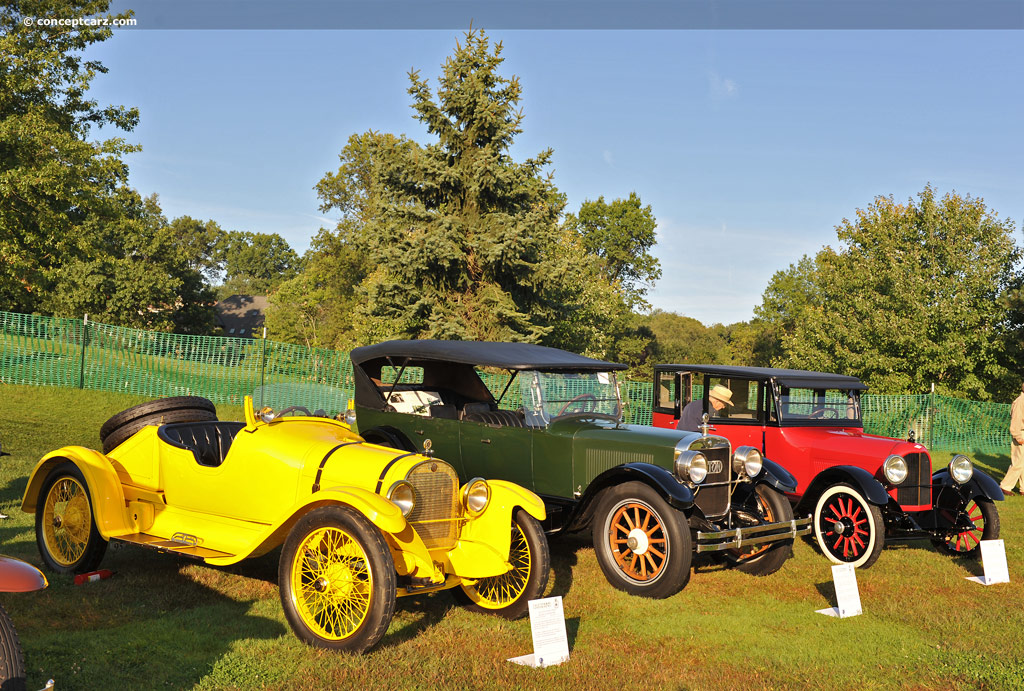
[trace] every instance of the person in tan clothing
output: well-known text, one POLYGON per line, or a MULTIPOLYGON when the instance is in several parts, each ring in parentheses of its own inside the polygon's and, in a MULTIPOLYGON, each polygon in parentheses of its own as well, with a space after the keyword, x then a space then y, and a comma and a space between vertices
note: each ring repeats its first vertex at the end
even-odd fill
POLYGON ((1014 493, 1014 486, 1019 483, 1024 489, 1024 383, 1022 383, 1022 393, 1014 401, 1011 407, 1011 414, 1009 430, 1012 438, 1011 443, 1011 458, 1010 467, 999 486, 1007 497, 1014 493))

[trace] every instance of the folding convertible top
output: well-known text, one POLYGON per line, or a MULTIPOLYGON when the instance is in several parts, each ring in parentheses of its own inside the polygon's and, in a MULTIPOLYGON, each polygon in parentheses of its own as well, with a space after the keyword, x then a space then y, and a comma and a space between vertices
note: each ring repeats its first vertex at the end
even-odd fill
POLYGON ((351 362, 357 367, 369 361, 390 358, 397 367, 407 359, 417 361, 437 361, 479 366, 495 367, 508 370, 575 371, 611 371, 628 369, 626 365, 601 361, 554 348, 525 343, 506 342, 450 341, 425 340, 394 340, 353 349, 350 353, 351 362))
POLYGON ((655 365, 655 371, 670 371, 697 372, 737 378, 764 380, 774 379, 781 385, 789 388, 866 390, 867 386, 856 377, 830 373, 778 368, 679 364, 655 365))

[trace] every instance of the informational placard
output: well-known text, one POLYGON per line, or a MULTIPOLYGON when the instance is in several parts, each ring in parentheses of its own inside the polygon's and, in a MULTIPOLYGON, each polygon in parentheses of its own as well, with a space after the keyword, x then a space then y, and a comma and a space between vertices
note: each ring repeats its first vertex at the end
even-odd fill
POLYGON ((984 569, 984 575, 980 577, 968 577, 966 579, 986 585, 1010 582, 1004 544, 1003 539, 997 540, 984 540, 980 541, 981 556, 984 569))
POLYGON ((836 607, 816 611, 819 613, 840 618, 852 617, 862 614, 862 608, 859 596, 859 591, 856 579, 856 569, 851 563, 832 566, 833 579, 837 602, 836 607))
POLYGON ((534 653, 509 659, 513 663, 534 667, 543 667, 560 664, 570 658, 561 596, 554 597, 535 600, 528 602, 534 653))

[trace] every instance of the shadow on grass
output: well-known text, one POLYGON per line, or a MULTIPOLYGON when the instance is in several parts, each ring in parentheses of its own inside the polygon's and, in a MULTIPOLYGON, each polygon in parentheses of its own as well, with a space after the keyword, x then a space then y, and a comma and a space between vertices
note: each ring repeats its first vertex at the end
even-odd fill
POLYGON ((827 607, 836 607, 836 597, 834 583, 833 581, 827 581, 815 584, 815 588, 825 601, 827 607))
POLYGON ((548 535, 552 571, 547 590, 546 597, 560 596, 565 597, 571 590, 573 582, 573 572, 578 560, 577 552, 592 545, 589 537, 582 533, 573 533, 569 534, 548 535))
POLYGON ((10 600, 26 656, 29 685, 52 678, 64 688, 126 688, 137 686, 182 688, 194 686, 212 672, 221 660, 242 642, 280 638, 289 631, 280 621, 251 613, 262 597, 250 594, 247 582, 236 583, 231 574, 178 557, 151 553, 141 548, 128 547, 109 551, 100 566, 115 571, 110 579, 74 586, 71 576, 46 572, 51 586, 33 597, 10 600))
MULTIPOLYGON (((1010 459, 1008 454, 989 454, 975 453, 973 457, 975 465, 993 477, 997 482, 1001 480, 1009 468, 1010 459)), ((1007 449, 1009 452, 1009 444, 1007 444, 1007 449)))

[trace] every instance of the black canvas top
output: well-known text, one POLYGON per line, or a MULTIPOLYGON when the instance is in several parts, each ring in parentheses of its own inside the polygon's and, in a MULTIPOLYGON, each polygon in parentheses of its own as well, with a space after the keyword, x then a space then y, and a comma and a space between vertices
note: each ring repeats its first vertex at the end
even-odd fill
POLYGON ((427 340, 393 340, 369 346, 355 348, 350 353, 352 364, 358 366, 368 361, 389 357, 397 361, 405 359, 441 361, 514 370, 573 371, 577 370, 610 371, 627 369, 626 365, 601 361, 554 348, 525 343, 427 340))
POLYGON ((731 377, 761 380, 775 379, 781 385, 792 388, 864 390, 868 388, 857 378, 852 376, 829 373, 778 368, 730 366, 675 364, 655 365, 655 371, 673 371, 696 372, 731 377))

